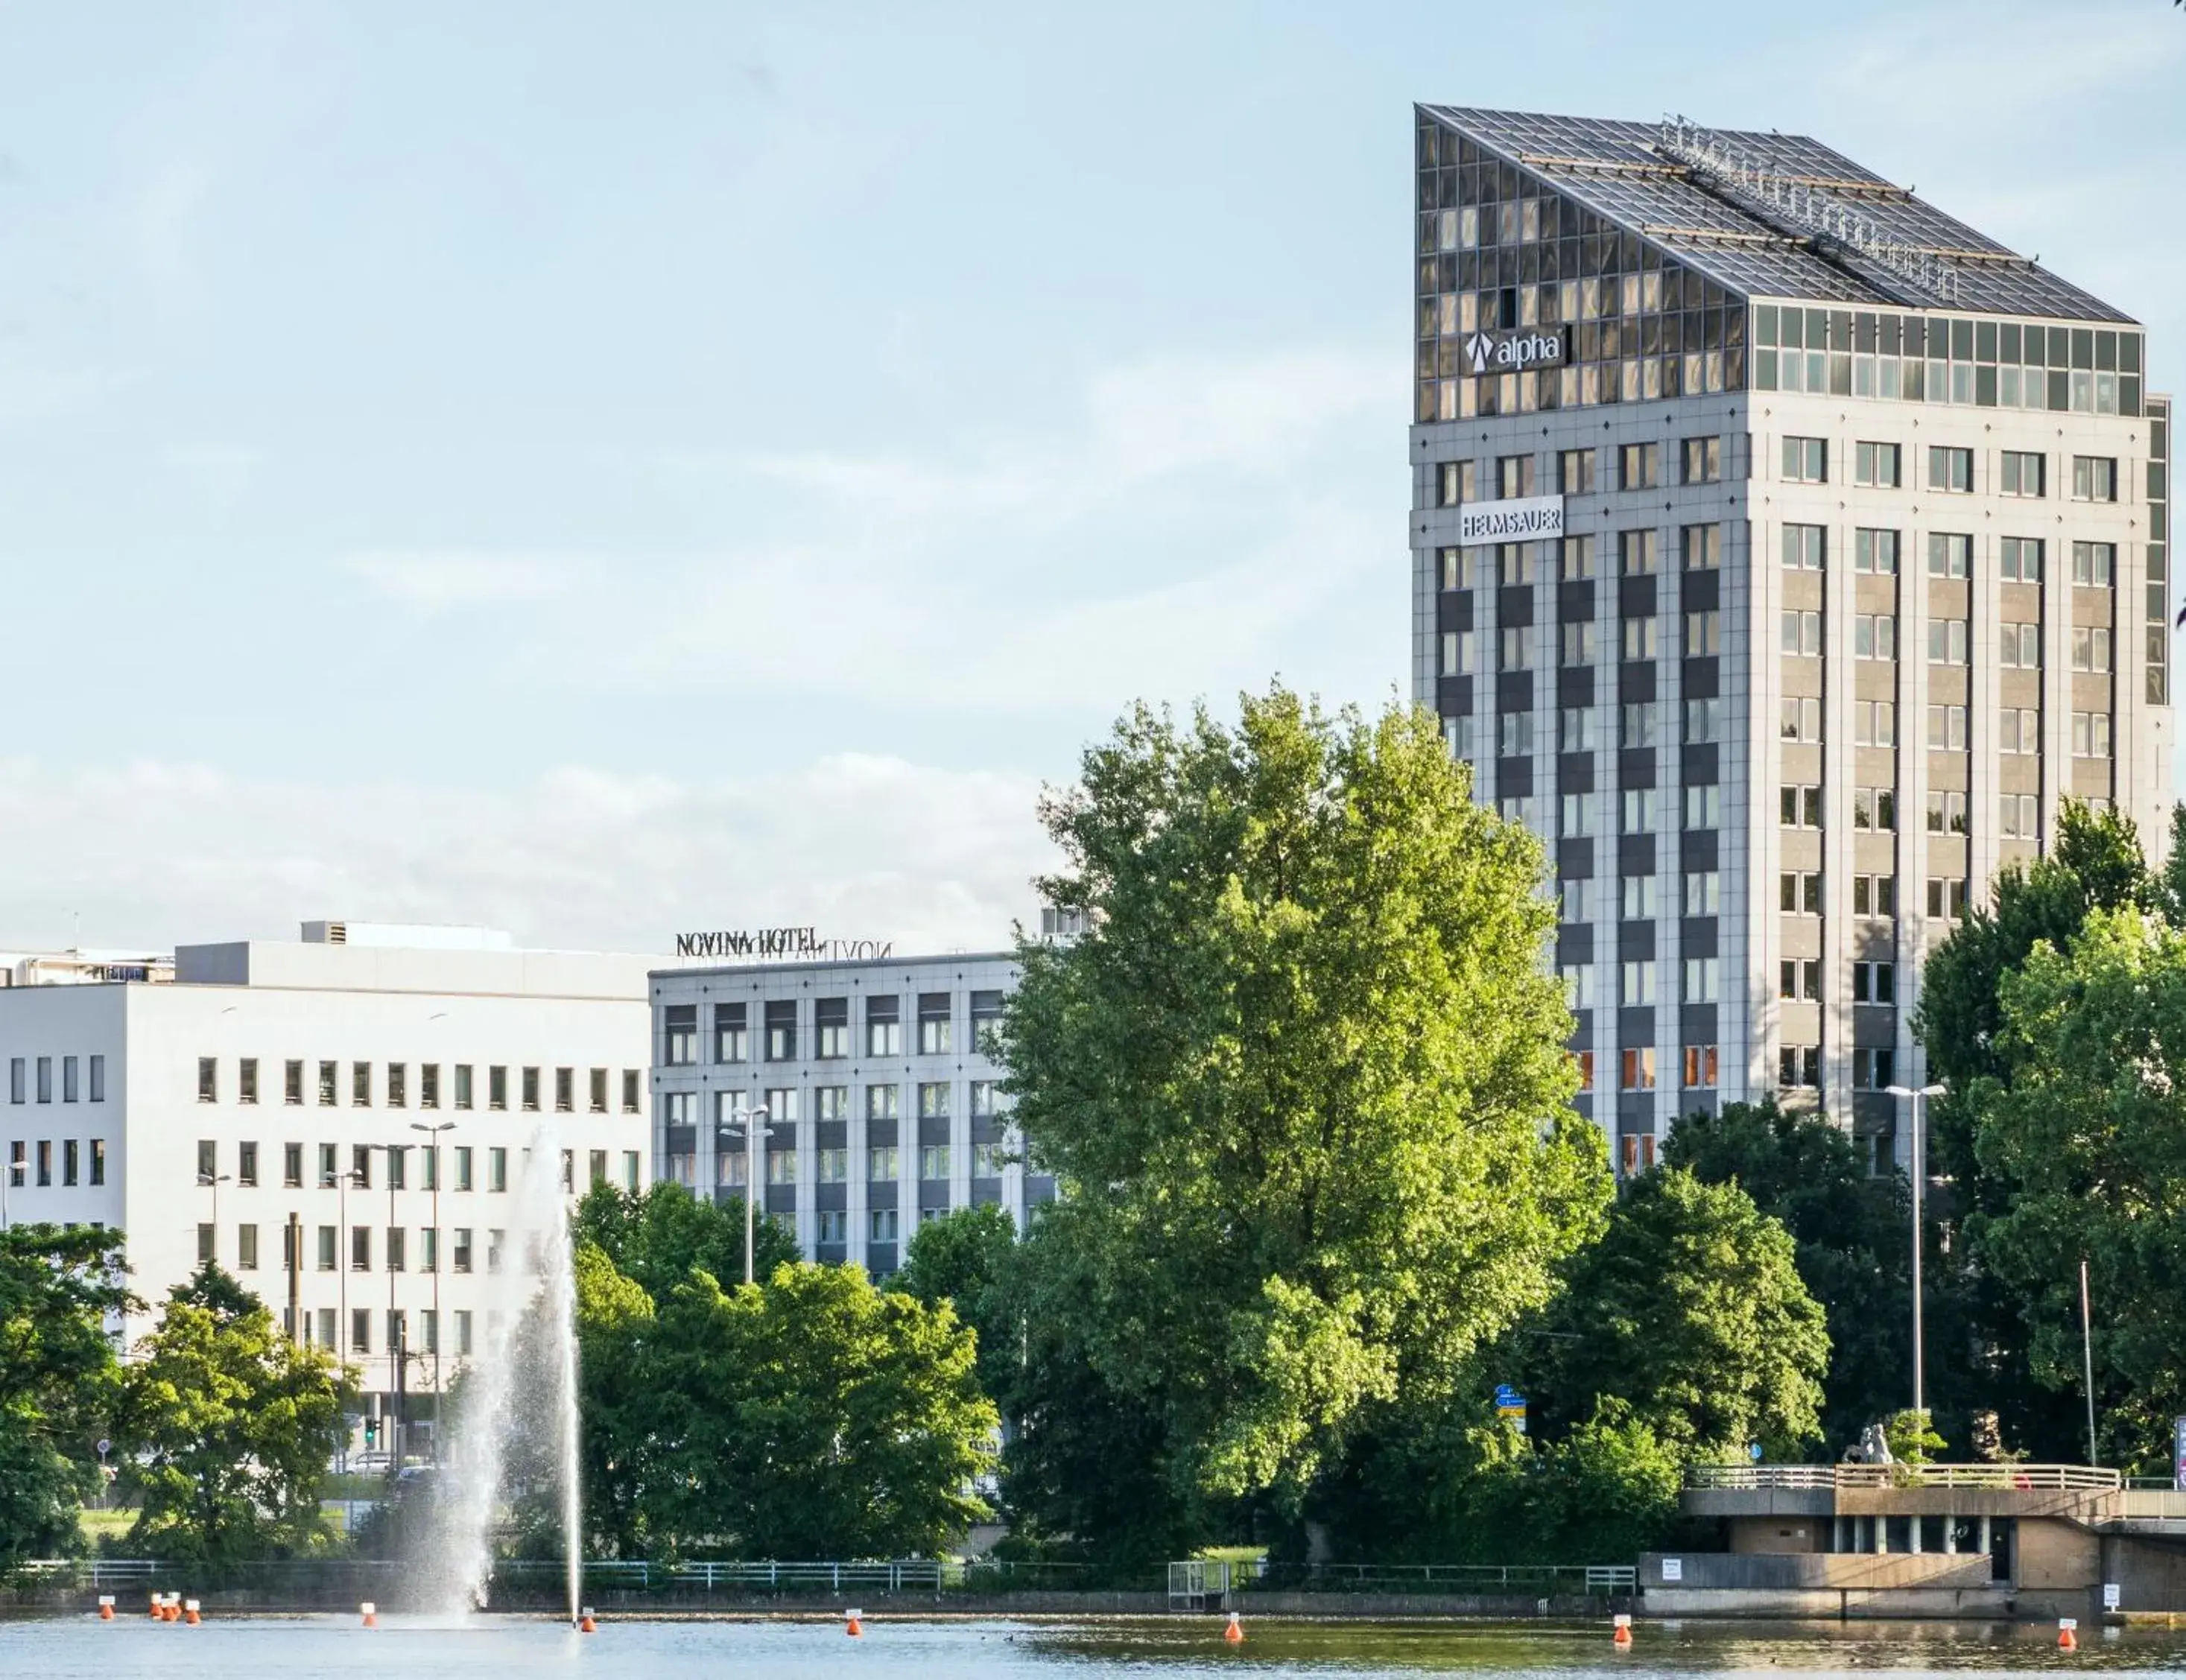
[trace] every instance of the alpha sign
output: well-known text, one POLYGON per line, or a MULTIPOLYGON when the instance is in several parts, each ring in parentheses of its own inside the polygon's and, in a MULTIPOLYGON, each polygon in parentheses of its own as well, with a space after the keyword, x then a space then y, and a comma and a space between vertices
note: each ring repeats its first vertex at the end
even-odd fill
POLYGON ((867 939, 822 938, 815 927, 807 926, 743 930, 685 932, 675 936, 676 956, 720 959, 841 960, 887 960, 892 956, 894 942, 867 939))
POLYGON ((1461 546, 1507 541, 1525 541, 1561 537, 1564 530, 1564 499, 1561 495, 1514 499, 1465 505, 1460 508, 1458 540, 1461 546))
POLYGON ((1475 376, 1563 367, 1568 357, 1568 328, 1561 326, 1544 328, 1480 329, 1465 335, 1460 344, 1466 367, 1475 376))

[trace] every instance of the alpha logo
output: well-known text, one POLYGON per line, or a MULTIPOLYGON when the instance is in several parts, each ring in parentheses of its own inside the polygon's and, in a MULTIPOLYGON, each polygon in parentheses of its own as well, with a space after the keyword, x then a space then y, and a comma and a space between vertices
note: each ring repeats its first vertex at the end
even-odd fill
POLYGON ((1479 329, 1461 340, 1461 350, 1474 375, 1561 366, 1566 359, 1566 334, 1563 328, 1504 333, 1479 329))

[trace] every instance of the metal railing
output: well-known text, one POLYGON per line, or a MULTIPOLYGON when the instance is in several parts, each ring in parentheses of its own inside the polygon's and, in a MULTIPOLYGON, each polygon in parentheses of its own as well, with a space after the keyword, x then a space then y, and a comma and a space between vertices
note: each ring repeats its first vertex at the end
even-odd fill
MULTIPOLYGON (((640 1560, 587 1560, 581 1567, 586 1582, 640 1589, 695 1587, 709 1592, 727 1588, 794 1593, 816 1590, 940 1591, 945 1566, 936 1559, 851 1561, 778 1561, 705 1560, 670 1565, 640 1560)), ((556 1560, 502 1560, 494 1564, 495 1576, 521 1579, 537 1574, 558 1579, 566 1565, 556 1560)))
POLYGON ((1690 1468, 1685 1484, 1689 1489, 1817 1491, 1930 1487, 2010 1491, 2107 1492, 2119 1490, 2122 1479, 2118 1470, 2083 1465, 2049 1464, 1699 1464, 1690 1468))
POLYGON ((1636 1588, 1636 1569, 1634 1565, 1280 1564, 1264 1560, 1190 1560, 1169 1564, 1169 1595, 1173 1605, 1203 1606, 1209 1599, 1227 1601, 1234 1593, 1272 1591, 1364 1594, 1556 1596, 1629 1593, 1636 1588))

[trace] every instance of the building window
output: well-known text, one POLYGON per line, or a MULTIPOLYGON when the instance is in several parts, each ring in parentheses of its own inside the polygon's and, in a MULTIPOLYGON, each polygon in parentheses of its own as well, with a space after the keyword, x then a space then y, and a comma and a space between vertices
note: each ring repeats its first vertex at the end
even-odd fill
POLYGON ((1497 490, 1499 499, 1514 499, 1533 496, 1536 490, 1536 463, 1533 456, 1500 456, 1496 462, 1497 490))
POLYGON ((1654 1050, 1651 1047, 1634 1047, 1623 1049, 1620 1053, 1620 1089, 1626 1091, 1643 1091, 1656 1089, 1656 1067, 1654 1050))
POLYGON ((1478 500, 1477 479, 1477 463, 1470 459, 1440 462, 1436 474, 1436 506, 1445 508, 1460 507, 1478 500))
POLYGON ((488 1105, 490 1111, 506 1111, 508 1106, 508 1091, 507 1072, 506 1066, 490 1066, 488 1082, 488 1105))
POLYGON ((1596 575, 1596 546, 1595 535, 1567 535, 1561 539, 1559 546, 1559 576, 1566 581, 1590 580, 1596 575))
POLYGON ((1505 671, 1530 669, 1533 637, 1531 626, 1511 626, 1501 629, 1499 636, 1499 669, 1505 671))
POLYGON ((1628 874, 1620 877, 1620 901, 1621 920, 1653 920, 1657 913, 1657 876, 1652 874, 1628 874))
MULTIPOLYGON (((1475 669, 1477 659, 1475 632, 1468 630, 1443 631, 1440 640, 1440 675, 1449 676, 1470 675, 1475 669)), ((869 1000, 869 1004, 875 1002, 895 1003, 891 1000, 869 1000)), ((896 1025, 892 1016, 888 1025, 896 1025)))
POLYGON ((589 1069, 587 1090, 588 1112, 603 1114, 608 1111, 608 1070, 601 1067, 589 1069))
POLYGON ((950 1150, 947 1144, 922 1145, 920 1151, 920 1176, 922 1180, 932 1182, 945 1181, 950 1177, 950 1150))
POLYGON ((1688 871, 1684 877, 1684 914, 1688 916, 1716 916, 1720 910, 1720 872, 1716 871, 1688 871))
POLYGON ((104 1138, 92 1138, 89 1142, 89 1184, 93 1186, 103 1186, 106 1182, 106 1146, 104 1138))
POLYGON ((1858 961, 1852 965, 1852 1001, 1857 1004, 1894 1005, 1897 1001, 1895 983, 1896 968, 1893 961, 1858 961))
POLYGON ((1654 659, 1658 651, 1657 620, 1652 615, 1628 618, 1623 620, 1622 638, 1622 657, 1628 661, 1654 659))
POLYGON ((2072 756, 2079 758, 2109 759, 2111 755, 2111 714, 2101 711, 2074 711, 2071 716, 2071 749, 2072 756))
POLYGON ((1789 482, 1825 483, 1828 478, 1826 440, 1820 438, 1787 436, 1782 441, 1783 479, 1789 482))
POLYGON ((866 1112, 868 1120, 895 1120, 900 1116, 900 1087, 892 1084, 874 1084, 867 1087, 866 1112))
POLYGON ((1819 1002, 1822 1000, 1821 964, 1818 960, 1780 960, 1779 996, 1783 1000, 1819 1002))
POLYGON ((900 1178, 900 1151, 894 1145, 875 1145, 868 1149, 868 1181, 873 1183, 893 1183, 900 1178))
POLYGON ((1854 569, 1856 573, 1894 575, 1898 570, 1899 548, 1899 533, 1896 530, 1869 528, 1857 528, 1854 534, 1854 569))
MULTIPOLYGON (((217 1059, 213 1057, 199 1057, 198 1062, 197 1095, 199 1103, 212 1103, 217 1101, 217 1059)), ((49 1085, 46 1084, 48 1074, 42 1080, 41 1101, 50 1101, 49 1085)), ((49 1059, 41 1058, 42 1072, 49 1067, 49 1059)))
POLYGON ((1654 489, 1661 485, 1660 445, 1650 442, 1618 445, 1619 488, 1627 490, 1654 489))
POLYGON ((1890 787, 1863 787, 1853 789, 1852 812, 1852 826, 1857 831, 1895 832, 1895 790, 1890 787))
POLYGON ((2110 587, 2115 577, 2115 544, 2076 541, 2072 546, 2073 582, 2077 585, 2099 587, 2110 587))
POLYGON ((247 1271, 258 1269, 258 1226, 255 1224, 242 1224, 238 1226, 238 1243, 237 1259, 238 1269, 247 1271))
POLYGON ((1625 960, 1621 966, 1620 1005, 1627 1007, 1652 1006, 1656 1001, 1656 963, 1651 960, 1625 960))
POLYGON ((762 1102, 771 1122, 782 1124, 793 1125, 800 1117, 799 1092, 793 1088, 772 1088, 762 1092, 762 1102))
POLYGON ((338 1253, 339 1235, 338 1228, 328 1224, 317 1227, 317 1268, 322 1272, 335 1272, 338 1268, 338 1253))
POLYGON ((1620 563, 1620 574, 1626 576, 1655 575, 1659 568, 1657 532, 1651 529, 1623 530, 1618 533, 1620 563))
POLYGON ((318 1145, 318 1181, 320 1188, 329 1189, 337 1187, 339 1182, 338 1145, 329 1143, 323 1143, 318 1145))
POLYGON ((641 1191, 641 1170, 639 1152, 633 1150, 623 1151, 623 1188, 626 1192, 635 1195, 641 1191))
POLYGON ((235 1179, 238 1184, 244 1187, 256 1187, 259 1182, 259 1146, 255 1141, 244 1141, 238 1144, 238 1162, 235 1179))
POLYGON ((814 1090, 816 1122, 823 1123, 846 1123, 850 1117, 849 1087, 838 1085, 816 1086, 814 1090))
POLYGON ((1966 708, 1961 705, 1930 704, 1928 708, 1927 746, 1933 750, 1962 752, 1967 749, 1966 708))
POLYGON ((350 1184, 353 1187, 369 1190, 373 1186, 372 1162, 372 1148, 368 1145, 352 1145, 351 1155, 350 1184))
POLYGON ((1853 621, 1853 653, 1856 659, 1893 661, 1897 658, 1897 620, 1894 614, 1857 614, 1853 621))
POLYGON ((816 1151, 816 1182, 826 1184, 848 1182, 849 1151, 846 1147, 821 1148, 816 1151))
POLYGON ((622 1077, 622 1112, 627 1115, 635 1115, 642 1112, 640 1070, 625 1069, 622 1077))
POLYGON ((1786 609, 1780 613, 1780 651, 1787 655, 1819 658, 1824 653, 1823 617, 1819 611, 1786 609))
POLYGON ((554 1070, 554 1111, 562 1113, 575 1112, 575 1068, 561 1066, 554 1070))
POLYGON ((664 1009, 664 1064, 672 1067, 692 1066, 697 1061, 697 1005, 670 1005, 664 1009))
POLYGON ((1791 914, 1819 916, 1823 912, 1822 874, 1813 871, 1787 871, 1780 874, 1780 910, 1791 914))
POLYGON ((11 1140, 9 1147, 8 1183, 11 1188, 22 1188, 25 1186, 27 1165, 27 1141, 21 1140, 11 1140))
POLYGON ((1902 487, 1902 448, 1896 443, 1859 441, 1855 445, 1854 484, 1869 487, 1897 488, 1902 487))
POLYGON ((1823 720, 1822 701, 1819 697, 1785 697, 1780 703, 1780 737, 1785 742, 1809 744, 1820 743, 1823 739, 1823 720))
POLYGON ((338 1062, 332 1061, 321 1061, 317 1066, 317 1106, 330 1107, 336 1106, 338 1100, 338 1062))
POLYGON ((467 1193, 474 1190, 474 1152, 471 1145, 457 1145, 453 1148, 454 1163, 454 1190, 467 1193))
POLYGON ((9 1100, 14 1104, 22 1104, 27 1100, 26 1070, 27 1065, 25 1058, 19 1056, 11 1058, 9 1067, 9 1100))
POLYGON ((36 1184, 40 1187, 50 1187, 53 1183, 53 1152, 50 1140, 40 1140, 36 1145, 36 1184))
POLYGON ((846 1059, 849 1054, 849 1000, 846 998, 822 999, 815 1001, 816 1057, 827 1060, 846 1059))
POLYGON ((876 1243, 893 1243, 898 1239, 900 1219, 899 1211, 894 1208, 872 1209, 869 1213, 869 1241, 876 1243))
POLYGON ((766 1181, 771 1185, 793 1185, 797 1181, 797 1156, 793 1150, 771 1149, 766 1152, 766 1181))
POLYGON ((2046 495, 2044 472, 2046 457, 2042 453, 2007 451, 2000 452, 1999 495, 2018 497, 2041 498, 2046 495))
POLYGON ((1689 831, 1717 829, 1720 826, 1720 784, 1709 783, 1688 786, 1684 790, 1684 827, 1689 831))
POLYGON ((79 1101, 79 1058, 73 1055, 62 1057, 62 1100, 64 1103, 72 1104, 79 1101))
POLYGON ((1693 1004, 1712 1004, 1719 1001, 1720 972, 1720 958, 1710 957, 1683 959, 1683 1002, 1693 1004))
POLYGON ((1779 1085, 1786 1089, 1819 1089, 1820 1084, 1820 1050, 1818 1045, 1784 1045, 1780 1048, 1779 1085))
POLYGON ((1801 784, 1785 784, 1780 787, 1780 826, 1820 829, 1824 822, 1823 788, 1819 785, 1801 784))
POLYGON ((764 1005, 765 1054, 766 1061, 776 1061, 794 1060, 797 1056, 797 1005, 794 1000, 767 1001, 764 1005))
POLYGON ((471 1111, 474 1106, 474 1078, 471 1064, 457 1064, 453 1071, 453 1107, 458 1111, 471 1111))
POLYGON ((1685 525, 1680 529, 1681 563, 1686 571, 1720 569, 1722 555, 1722 525, 1716 524, 1685 525))
POLYGON ((1856 1089, 1882 1091, 1896 1084, 1894 1050, 1889 1048, 1860 1047, 1854 1050, 1854 1084, 1856 1089))
POLYGON ((1963 791, 1931 789, 1926 795, 1925 828, 1928 832, 1964 835, 1967 831, 1967 794, 1963 791))
POLYGON ((1686 484, 1712 484, 1720 481, 1722 475, 1722 440, 1719 435, 1683 439, 1680 445, 1682 482, 1686 484))
POLYGON ((355 1354, 368 1355, 371 1350, 371 1312, 369 1308, 351 1308, 350 1351, 355 1354))
POLYGON ((1718 1047, 1713 1044, 1684 1046, 1683 1084, 1686 1089, 1715 1089, 1718 1083, 1718 1047))
POLYGON ((1970 493, 1973 488, 1973 451, 1970 448, 1932 445, 1929 450, 1929 490, 1956 493, 1970 493))
POLYGON ((972 1047, 976 1053, 991 1058, 1000 1056, 1003 994, 998 990, 972 991, 968 999, 972 1047))
POLYGON ((1969 662, 1970 623, 1967 619, 1937 618, 1930 620, 1928 627, 1928 660, 1931 664, 1964 665, 1969 662))
POLYGON ((486 1268, 489 1274, 498 1274, 502 1271, 505 1230, 496 1228, 488 1228, 486 1245, 486 1268))
MULTIPOLYGON (((742 1063, 749 1060, 749 1039, 747 1004, 743 1002, 717 1003, 712 1006, 715 1062, 724 1064, 742 1063)), ((696 1005, 689 1005, 691 1032, 695 1039, 696 1005)), ((676 1011, 671 1009, 671 1044, 675 1030, 672 1019, 676 1011)), ((688 1052, 695 1061, 695 1043, 688 1052)))
POLYGON ((1652 833, 1657 826, 1659 810, 1659 791, 1653 788, 1628 788, 1622 791, 1622 832, 1628 834, 1652 833))
POLYGON ((215 1225, 208 1222, 199 1222, 197 1227, 197 1240, 196 1249, 198 1263, 201 1266, 214 1262, 216 1253, 216 1235, 215 1225))
POLYGON ((1782 529, 1783 564, 1786 569, 1820 571, 1824 568, 1826 559, 1826 531, 1824 527, 1814 524, 1787 524, 1782 529))
POLYGON ((1559 627, 1561 662, 1567 668, 1591 664, 1596 655, 1596 626, 1591 620, 1565 623, 1559 627))
POLYGON ((213 1184, 217 1177, 217 1142, 212 1140, 199 1140, 197 1145, 197 1182, 201 1184, 213 1184))
POLYGON ((949 1054, 952 1050, 950 994, 945 993, 920 994, 917 1001, 919 1038, 919 1050, 922 1055, 949 1054))
POLYGON ((2004 580, 2037 584, 2042 579, 2043 545, 2042 540, 2006 537, 1999 541, 1999 575, 2004 580))
POLYGON ((1684 615, 1684 641, 1682 652, 1687 657, 1714 656, 1720 652, 1720 612, 1717 610, 1687 612, 1684 615))
POLYGON ((507 1189, 507 1150, 502 1146, 493 1146, 488 1150, 488 1170, 487 1188, 489 1193, 505 1193, 507 1189))
POLYGON ((351 1093, 351 1106, 359 1107, 370 1106, 373 1101, 373 1077, 372 1064, 367 1061, 352 1063, 351 1093))
POLYGON ((1926 914, 1932 919, 1961 919, 1965 916, 1967 908, 1967 882, 1962 878, 1930 878, 1926 882, 1926 914))
POLYGON ((1559 491, 1566 496, 1591 494, 1596 490, 1597 451, 1592 449, 1563 450, 1557 454, 1559 491))
POLYGON ((946 1118, 950 1113, 950 1087, 948 1082, 922 1082, 917 1088, 918 1114, 922 1118, 946 1118))
MULTIPOLYGON (((1652 1170, 1656 1163, 1656 1139, 1653 1134, 1645 1133, 1626 1133, 1620 1138, 1623 1173, 1627 1177, 1635 1176, 1652 1170)), ((1651 1057, 1651 1051, 1645 1053, 1651 1057)))
POLYGON ((1936 532, 1930 534, 1928 540, 1928 574, 1932 577, 1965 579, 1970 575, 1971 536, 1965 534, 1936 532))
POLYGON ((64 1187, 74 1187, 77 1185, 80 1174, 80 1147, 77 1140, 70 1139, 63 1140, 62 1153, 62 1183, 64 1187))
POLYGON ((355 1226, 350 1228, 350 1271, 365 1272, 371 1270, 372 1232, 368 1226, 355 1226))
POLYGON ((1505 757, 1528 755, 1533 751, 1533 714, 1528 711, 1499 714, 1499 754, 1505 757))
POLYGON ((2072 627, 2071 648, 2071 669, 2076 671, 2093 673, 2108 673, 2111 669, 2111 631, 2106 627, 2079 625, 2072 627))
POLYGON ((2114 502, 2117 500, 2117 463, 2114 458, 2076 456, 2073 459, 2073 499, 2080 501, 2114 502))
POLYGON ((2039 842, 2041 837, 2038 795, 2028 793, 2006 793, 2000 796, 1998 833, 2001 838, 2039 842))
POLYGON ((2002 708, 1999 713, 1998 745, 2000 753, 2014 755, 2037 755, 2042 751, 2040 712, 2032 708, 2002 708))
POLYGON ((455 1273, 468 1274, 473 1271, 473 1229, 458 1227, 453 1229, 451 1249, 452 1268, 455 1273))

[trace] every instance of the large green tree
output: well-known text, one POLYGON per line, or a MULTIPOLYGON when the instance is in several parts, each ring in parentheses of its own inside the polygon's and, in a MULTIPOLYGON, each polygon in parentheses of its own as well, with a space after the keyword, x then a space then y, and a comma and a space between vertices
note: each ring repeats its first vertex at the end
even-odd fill
POLYGON ((1697 1456, 1741 1455, 1749 1442, 1763 1442, 1777 1456, 1794 1456, 1819 1436, 1820 1385, 1830 1351, 1823 1314, 1798 1275, 1792 1237, 1735 1183, 1707 1184, 1684 1168, 1662 1168, 1635 1179, 1619 1200, 1605 1236, 1572 1263, 1569 1290, 1548 1319, 1538 1358, 1537 1397, 1550 1435, 1595 1415, 1604 1400, 1617 1400, 1662 1441, 1697 1456))
POLYGON ((110 1415, 119 1373, 105 1319, 132 1304, 122 1280, 122 1240, 117 1232, 26 1224, 0 1230, 0 1576, 25 1557, 65 1555, 81 1546, 77 1506, 98 1486, 97 1442, 110 1415))
MULTIPOLYGON (((1910 1196, 1903 1175, 1871 1173, 1848 1133, 1822 1114, 1782 1110, 1772 1100, 1756 1105, 1727 1103, 1719 1113, 1697 1112, 1678 1121, 1665 1143, 1664 1165, 1687 1169, 1707 1184, 1735 1183, 1791 1235, 1799 1277, 1825 1313, 1830 1353, 1822 1408, 1823 1437, 1836 1448, 1857 1441, 1863 1428, 1909 1404, 1910 1378, 1910 1196)), ((1952 1346, 1953 1321, 1931 1314, 1931 1339, 1938 1347, 1952 1346)), ((1944 1257, 1931 1239, 1931 1277, 1942 1274, 1944 1257)))
POLYGON ((171 1291, 157 1325, 140 1343, 122 1380, 116 1437, 125 1454, 124 1487, 142 1501, 129 1543, 152 1555, 214 1561, 315 1552, 332 1542, 319 1504, 329 1461, 347 1432, 345 1415, 358 1401, 354 1375, 321 1348, 297 1347, 279 1333, 265 1304, 212 1262, 171 1291))
MULTIPOLYGON (((726 1286, 743 1281, 746 1220, 743 1197, 701 1198, 678 1184, 661 1183, 634 1194, 605 1182, 592 1188, 579 1204, 573 1223, 574 1239, 595 1244, 624 1273, 657 1300, 683 1281, 693 1268, 705 1270, 726 1286)), ((799 1257, 796 1240, 782 1224, 762 1212, 754 1224, 754 1278, 770 1278, 776 1268, 799 1257)))
POLYGON ((1965 1092, 1978 1167, 1998 1192, 1966 1220, 1972 1257, 2017 1305, 2032 1377, 2067 1403, 2079 1431, 2058 1431, 2052 1449, 2075 1458, 2085 1451, 2078 1277, 2082 1260, 2089 1265, 2098 1390, 2108 1459, 2164 1461, 2171 1419, 2186 1409, 2186 935, 2132 908, 2094 911, 2065 949, 2039 943, 2001 983, 1993 1072, 1976 1077, 1965 1092))
POLYGON ((1471 1383, 1477 1350, 1553 1293, 1559 1263, 1597 1230, 1610 1193, 1600 1134, 1570 1112, 1569 1014, 1543 957, 1553 922, 1538 842, 1475 804, 1431 715, 1406 709, 1333 716, 1281 688, 1246 700, 1235 728, 1200 710, 1186 725, 1141 708, 1085 756, 1080 784, 1043 809, 1066 867, 1040 886, 1055 904, 1083 913, 1086 933, 1071 944, 1027 944, 1004 1028, 1017 1117, 1033 1156, 1065 1187, 1027 1247, 1027 1261, 1066 1280, 1063 1394, 1101 1408, 1094 1425, 1029 1413, 1028 1438, 1154 1438, 1168 1548, 1187 1543, 1203 1502, 1252 1498, 1293 1518, 1314 1519, 1315 1490, 1337 1485, 1348 1447, 1365 1431, 1446 1404, 1471 1383))
POLYGON ((1023 1359, 1021 1314, 1015 1283, 1017 1233, 1013 1216, 997 1204, 984 1204, 956 1210, 919 1224, 905 1250, 902 1266, 886 1280, 885 1288, 911 1295, 934 1308, 946 1302, 978 1337, 978 1364, 983 1389, 999 1402, 1017 1386, 1023 1359))

